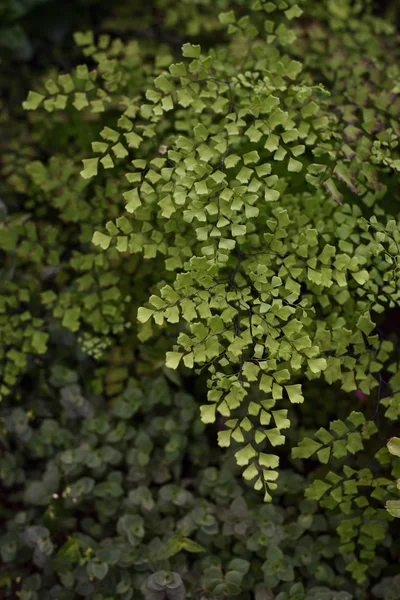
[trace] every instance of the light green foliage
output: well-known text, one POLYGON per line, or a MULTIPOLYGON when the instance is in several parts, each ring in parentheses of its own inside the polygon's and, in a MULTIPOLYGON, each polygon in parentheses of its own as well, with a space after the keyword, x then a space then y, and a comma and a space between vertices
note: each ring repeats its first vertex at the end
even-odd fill
MULTIPOLYGON (((369 206, 382 197, 386 187, 379 183, 374 136, 383 129, 347 127, 347 115, 330 111, 331 92, 303 75, 301 62, 290 59, 274 42, 285 38, 273 33, 277 23, 267 20, 267 40, 257 39, 243 56, 240 73, 225 48, 202 54, 200 46, 183 45, 183 61, 157 77, 145 96, 148 102, 141 105, 130 128, 157 140, 156 145, 167 154, 132 161, 134 169, 125 175, 133 188, 126 195, 126 210, 135 217, 124 251, 143 253, 144 259, 164 255, 166 269, 176 275, 171 284, 160 285, 137 316, 146 327, 142 339, 148 339, 155 325, 186 323, 174 349, 167 353, 167 367, 175 369, 182 362, 186 367, 208 369, 209 404, 200 409, 205 423, 214 422, 218 413, 227 419, 227 429, 219 434, 220 446, 229 446, 232 440, 242 446, 235 454, 239 465, 247 467, 243 475, 270 500, 278 473, 262 458, 265 442, 275 448, 285 443, 285 431, 290 425, 286 410, 277 407, 297 384, 300 392, 290 399, 302 399, 298 379, 324 377, 329 384, 339 382, 343 390, 370 393, 379 384, 374 376, 384 365, 370 356, 380 352, 381 340, 372 335, 375 325, 370 315, 396 305, 399 297, 396 263, 398 224, 393 218, 379 223, 383 211, 376 206, 376 216, 366 220, 359 204, 345 204, 338 209, 329 198, 341 205, 348 194, 359 195, 369 206), (176 119, 187 124, 181 132, 164 137, 162 123, 176 103, 176 119), (257 385, 265 397, 257 403, 247 401, 249 387, 257 385), (236 418, 237 410, 247 417, 236 418)), ((253 40, 259 33, 247 18, 236 22, 235 13, 224 13, 219 20, 233 32, 253 40)), ((361 433, 351 432, 346 440, 335 441, 332 454, 337 458, 363 449, 361 433)), ((331 449, 317 444, 318 456, 323 464, 329 461, 331 449)), ((93 242, 107 248, 113 241, 96 233, 93 242)), ((236 37, 232 40, 231 55, 241 51, 236 37)), ((115 142, 121 134, 112 129, 105 137, 115 142)), ((119 236, 116 223, 107 225, 112 237, 119 236)), ((391 135, 393 118, 387 113, 387 131, 391 135)), ((284 20, 275 31, 289 31, 284 20)), ((290 21, 297 10, 283 15, 290 21)))
MULTIPOLYGON (((386 509, 391 516, 398 518, 400 518, 400 499, 392 499, 386 501, 386 509)), ((400 438, 394 437, 389 440, 387 444, 387 448, 390 454, 396 457, 400 457, 400 438)), ((395 498, 399 498, 400 483, 400 479, 397 479, 395 485, 392 485, 390 490, 395 498)), ((398 461, 395 466, 393 474, 399 475, 398 461)))
MULTIPOLYGON (((376 419, 382 406, 389 425, 400 415, 400 392, 395 340, 383 338, 378 326, 384 312, 399 306, 399 218, 392 200, 399 168, 399 69, 386 63, 395 54, 392 28, 347 2, 321 2, 315 27, 302 24, 303 3, 256 0, 233 10, 222 1, 210 30, 224 28, 226 40, 210 49, 185 41, 179 58, 163 52, 150 59, 139 44, 79 32, 74 38, 88 60, 68 74, 55 74, 29 95, 24 105, 35 124, 60 126, 65 114, 74 122, 77 137, 80 124, 88 125, 87 140, 67 158, 58 152, 45 164, 36 156, 26 169, 36 220, 7 214, 0 246, 10 259, 7 268, 14 274, 13 257, 19 258, 17 276, 28 266, 39 277, 27 283, 26 294, 9 296, 14 284, 4 285, 0 327, 5 339, 5 375, 0 394, 5 396, 39 356, 52 348, 60 331, 68 330, 83 352, 100 362, 96 389, 118 402, 137 349, 142 357, 137 370, 162 370, 177 384, 177 368, 207 376, 207 397, 201 397, 200 414, 204 424, 219 423, 218 443, 242 470, 246 489, 260 491, 267 503, 281 492, 282 457, 303 470, 303 459, 316 459, 322 466, 315 471, 305 492, 307 500, 333 514, 328 535, 338 532, 330 557, 340 553, 342 569, 362 584, 398 508, 393 480, 400 476, 398 463, 377 439, 376 419), (297 422, 311 401, 305 390, 314 385, 323 393, 332 388, 346 410, 315 431, 316 420, 303 432, 297 422), (350 406, 353 391, 373 399, 373 417, 350 406), (110 375, 102 362, 117 364, 110 375), (58 220, 56 227, 49 226, 54 209, 58 220), (120 354, 130 348, 131 355, 125 363, 120 354), (47 332, 43 313, 54 323, 47 332), (351 34, 343 30, 351 16, 351 34), (50 272, 54 286, 44 283, 50 272)), ((268 546, 262 564, 265 585, 274 588, 286 582, 282 594, 313 598, 295 579, 307 539, 297 549, 298 529, 286 525, 295 556, 280 546, 282 532, 272 529, 246 546, 252 552, 268 546)), ((204 589, 217 596, 239 594, 247 575, 248 563, 204 561, 204 589)), ((121 473, 99 483, 80 482, 82 494, 94 494, 106 516, 124 494, 121 473)), ((141 517, 122 513, 116 528, 124 543, 133 546, 144 537, 141 517)), ((103 556, 85 557, 86 549, 71 547, 94 580, 106 581, 110 570, 103 556)), ((169 540, 166 553, 201 552, 202 536, 195 542, 186 534, 169 540)), ((90 410, 75 387, 60 394, 72 412, 90 410)), ((152 443, 138 432, 140 440, 136 468, 145 467, 152 443)), ((65 465, 82 464, 83 455, 67 449, 59 458, 65 465)), ((316 580, 335 587, 336 581, 329 569, 316 580)), ((106 463, 123 460, 108 446, 106 463)), ((272 505, 262 511, 280 521, 272 505)), ((169 490, 168 500, 179 507, 180 500, 169 490)), ((168 572, 172 567, 163 563, 153 567, 168 572)), ((52 548, 44 541, 40 557, 52 548)), ((216 532, 212 518, 206 533, 216 532)))

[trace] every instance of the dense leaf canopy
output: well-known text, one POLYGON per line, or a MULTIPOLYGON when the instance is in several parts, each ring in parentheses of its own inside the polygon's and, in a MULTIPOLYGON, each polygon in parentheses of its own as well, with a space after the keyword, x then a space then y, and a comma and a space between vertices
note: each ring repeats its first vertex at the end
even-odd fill
MULTIPOLYGON (((84 58, 67 72, 51 69, 23 101, 24 119, 11 119, 4 105, 2 117, 7 132, 2 171, 7 202, 1 205, 0 250, 4 259, 0 284, 1 444, 0 470, 10 505, 5 508, 7 526, 0 547, 6 567, 1 585, 22 598, 131 598, 140 589, 146 598, 224 597, 253 592, 263 600, 272 589, 278 599, 363 599, 374 582, 376 597, 388 598, 398 572, 384 570, 398 554, 391 536, 399 515, 400 443, 396 429, 400 412, 399 345, 387 322, 399 306, 399 172, 400 96, 399 39, 391 19, 376 16, 370 2, 265 0, 208 3, 182 2, 182 14, 158 0, 168 32, 178 31, 190 41, 150 40, 80 30, 73 37, 84 58)), ((120 5, 114 18, 125 14, 120 5)))

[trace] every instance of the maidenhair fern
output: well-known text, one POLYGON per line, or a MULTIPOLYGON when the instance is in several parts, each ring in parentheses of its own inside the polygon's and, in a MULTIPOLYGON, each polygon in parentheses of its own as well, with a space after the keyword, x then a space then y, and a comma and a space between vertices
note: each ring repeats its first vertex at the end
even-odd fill
MULTIPOLYGON (((76 40, 97 67, 78 66, 73 73, 48 81, 44 93, 30 92, 25 109, 44 108, 51 112, 71 106, 94 114, 112 108, 119 116, 102 129, 92 145, 93 154, 83 160, 82 179, 112 177, 112 168, 124 166, 126 180, 108 194, 108 202, 121 202, 111 192, 122 194, 125 210, 118 206, 115 217, 95 232, 91 241, 103 250, 88 262, 76 256, 77 269, 84 273, 65 295, 57 297, 46 291, 42 299, 69 330, 79 330, 79 319, 91 320, 95 336, 85 341, 87 349, 128 327, 122 306, 131 300, 116 287, 110 264, 132 260, 132 255, 163 262, 163 274, 138 312, 140 341, 150 340, 159 328, 169 328, 177 337, 166 355, 166 366, 175 370, 181 365, 208 374, 208 395, 200 409, 203 423, 214 423, 219 415, 227 419, 217 438, 221 447, 237 446, 236 459, 248 481, 270 501, 279 479, 279 450, 291 425, 290 407, 308 401, 302 389, 303 380, 324 380, 348 393, 359 390, 367 396, 376 393, 388 419, 397 420, 400 409, 394 342, 382 339, 375 327, 385 309, 399 305, 399 220, 385 206, 395 191, 394 180, 400 170, 398 146, 400 93, 399 68, 384 68, 384 45, 391 46, 391 30, 376 19, 359 19, 358 5, 327 2, 331 21, 310 27, 301 25, 301 4, 255 0, 249 15, 226 11, 218 17, 231 39, 230 43, 204 52, 199 45, 184 43, 179 63, 167 56, 141 70, 139 47, 102 37, 95 43, 91 34, 77 34, 76 40), (394 375, 383 394, 381 382, 383 369, 394 375), (343 48, 334 34, 345 29, 343 48), (81 309, 77 291, 86 293, 81 309), (344 26, 348 18, 351 35, 344 26), (372 35, 377 43, 368 47, 372 35)), ((307 496, 343 513, 338 525, 342 554, 348 557, 348 569, 361 581, 377 544, 384 536, 388 514, 382 505, 393 487, 391 479, 374 475, 374 463, 390 469, 387 452, 377 448, 372 464, 358 471, 343 463, 347 456, 363 451, 379 428, 359 412, 352 412, 345 421, 337 420, 301 442, 293 451, 293 459, 317 458, 320 463, 335 465, 308 488, 307 496)), ((38 163, 29 174, 42 189, 50 175, 38 163)), ((387 505, 393 515, 399 510, 390 499, 387 505)))

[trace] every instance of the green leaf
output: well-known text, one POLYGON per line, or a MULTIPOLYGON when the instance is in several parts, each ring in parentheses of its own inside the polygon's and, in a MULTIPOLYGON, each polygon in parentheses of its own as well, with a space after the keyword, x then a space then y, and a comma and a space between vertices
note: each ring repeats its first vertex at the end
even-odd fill
POLYGON ((185 108, 189 106, 194 102, 194 98, 190 90, 186 89, 180 89, 177 91, 178 103, 185 108))
POLYGON ((320 480, 315 480, 306 490, 305 495, 307 499, 314 500, 320 500, 323 495, 333 486, 320 480))
POLYGON ((288 171, 291 172, 299 172, 302 170, 303 166, 303 164, 299 161, 296 160, 291 157, 289 160, 288 165, 288 171))
POLYGON ((170 64, 169 70, 172 76, 177 77, 185 77, 187 74, 186 67, 184 63, 175 63, 171 65, 170 64))
POLYGON ((140 323, 145 323, 151 318, 154 313, 154 311, 144 307, 140 307, 138 310, 137 318, 140 323))
MULTIPOLYGON (((270 113, 273 110, 281 103, 278 97, 271 95, 261 102, 261 108, 262 112, 270 113)), ((269 138, 268 147, 266 144, 265 147, 271 151, 276 150, 278 147, 279 141, 279 137, 272 133, 269 138)))
POLYGON ((191 58, 197 58, 200 56, 201 52, 201 46, 199 45, 193 45, 189 43, 185 43, 182 47, 182 53, 184 57, 191 58))
POLYGON ((177 369, 182 358, 183 354, 183 353, 180 352, 170 351, 166 353, 166 366, 171 369, 177 369))
POLYGON ((333 199, 334 201, 340 205, 344 204, 343 203, 343 196, 338 190, 334 181, 330 178, 325 183, 324 181, 323 186, 328 193, 333 199))
POLYGON ((80 92, 75 92, 74 97, 73 106, 79 111, 84 110, 82 109, 86 107, 90 105, 89 104, 86 93, 80 92))
POLYGON ((68 94, 73 91, 75 86, 72 78, 70 74, 60 74, 58 77, 58 81, 59 85, 63 88, 63 91, 67 94, 68 94))
POLYGON ((96 231, 93 235, 92 239, 92 243, 97 246, 100 246, 103 250, 107 250, 110 245, 112 239, 111 236, 106 235, 98 231, 96 231))
POLYGON ((363 441, 359 432, 353 432, 348 435, 346 446, 347 450, 351 453, 354 454, 364 449, 363 441))
POLYGON ((278 468, 279 464, 279 457, 275 455, 271 454, 259 453, 258 458, 260 465, 267 468, 271 469, 275 469, 278 468))
POLYGON ((251 152, 244 154, 243 159, 245 165, 258 163, 260 159, 260 157, 257 151, 251 151, 251 152))
POLYGON ((219 20, 223 25, 227 25, 235 23, 236 20, 234 11, 232 10, 228 12, 220 13, 218 16, 219 20))
POLYGON ((98 561, 94 559, 93 561, 89 561, 86 568, 89 576, 91 576, 96 579, 100 580, 104 579, 108 572, 109 568, 107 563, 98 561))
POLYGON ((26 110, 36 110, 39 106, 45 97, 43 95, 33 91, 29 91, 29 93, 27 99, 22 103, 22 107, 26 110))
POLYGON ((292 20, 292 19, 300 17, 303 13, 303 10, 296 4, 295 4, 285 11, 285 15, 288 20, 292 20))
POLYGON ((393 517, 400 518, 400 500, 390 500, 386 502, 386 509, 393 517))
POLYGON ((272 446, 283 445, 285 442, 285 436, 283 436, 278 428, 276 428, 272 429, 266 430, 266 434, 272 446))
POLYGON ((311 371, 315 374, 317 374, 323 371, 327 368, 327 363, 325 359, 323 358, 314 358, 316 359, 311 359, 307 360, 307 363, 311 371))
POLYGON ((301 72, 303 67, 301 62, 295 60, 291 60, 286 70, 286 74, 290 79, 295 80, 301 72))
POLYGON ((63 559, 73 563, 79 561, 80 557, 80 545, 78 540, 74 537, 70 537, 63 545, 57 553, 56 559, 63 559))
POLYGON ((322 444, 321 444, 310 438, 304 438, 298 445, 297 447, 293 448, 292 453, 292 457, 297 458, 304 459, 309 458, 317 451, 322 448, 322 444))
POLYGON ((287 417, 287 410, 285 409, 281 409, 283 410, 278 410, 272 411, 272 415, 275 421, 276 425, 279 430, 282 429, 289 428, 290 426, 290 421, 287 417))
POLYGON ((159 76, 155 78, 154 83, 157 88, 162 90, 164 93, 168 93, 172 91, 174 87, 172 83, 165 75, 161 74, 159 76))
POLYGON ((198 123, 193 129, 195 137, 199 140, 204 141, 207 139, 209 134, 207 129, 202 123, 198 123))
POLYGON ((230 446, 231 436, 231 431, 229 430, 223 430, 218 432, 218 445, 221 447, 228 447, 230 446))
POLYGON ((82 32, 83 31, 78 31, 73 34, 73 38, 76 45, 79 46, 86 46, 93 45, 94 43, 94 36, 92 31, 88 31, 82 32))
POLYGON ((239 172, 236 176, 236 177, 242 184, 247 183, 250 179, 253 173, 253 170, 248 168, 244 166, 239 172))
POLYGON ((107 126, 105 127, 104 127, 100 133, 100 134, 102 138, 114 143, 118 141, 119 137, 119 133, 113 129, 107 126))
POLYGON ((330 423, 330 430, 337 434, 338 437, 341 437, 347 434, 349 430, 345 423, 343 421, 339 420, 335 420, 330 423))
POLYGON ((39 331, 35 331, 32 336, 32 340, 31 342, 33 347, 37 354, 42 354, 46 352, 47 348, 47 343, 49 338, 49 334, 46 332, 39 331))
MULTIPOLYGON (((203 405, 200 407, 201 417, 202 422, 207 424, 212 423, 214 423, 216 418, 216 405, 214 404, 206 404, 208 405, 203 405)), ((179 353, 166 353, 169 354, 181 354, 179 353)), ((178 365, 180 363, 179 362, 180 358, 178 361, 178 365)), ((231 434, 230 430, 228 433, 231 434)), ((173 368, 177 368, 175 367, 170 367, 173 368)), ((225 436, 221 436, 222 438, 225 436)))
POLYGON ((128 133, 124 133, 124 136, 126 140, 129 147, 135 149, 139 148, 140 144, 143 140, 143 138, 134 132, 130 132, 128 133))
POLYGON ((74 308, 67 309, 64 313, 62 321, 62 325, 67 328, 74 332, 79 330, 79 323, 80 311, 79 307, 72 307, 74 308))
POLYGON ((259 475, 258 469, 254 463, 251 463, 244 471, 242 475, 245 480, 250 481, 259 475))
POLYGON ((196 553, 205 552, 206 550, 203 546, 193 540, 190 539, 186 537, 182 537, 184 538, 180 538, 181 544, 181 549, 191 553, 196 553))
POLYGON ((128 151, 125 148, 121 143, 118 143, 112 147, 112 150, 117 158, 123 158, 127 156, 128 155, 128 151))
POLYGON ((162 107, 165 112, 167 112, 171 110, 173 110, 174 106, 173 99, 171 95, 167 95, 169 96, 165 96, 162 100, 162 107))
POLYGON ((99 158, 94 158, 90 159, 85 159, 81 162, 83 162, 84 169, 80 172, 80 174, 84 179, 88 179, 93 177, 97 175, 98 171, 98 168, 99 158))
POLYGON ((253 447, 249 444, 243 448, 235 453, 235 455, 236 461, 239 466, 243 466, 248 465, 249 461, 257 455, 257 453, 253 447))
POLYGON ((400 457, 400 438, 394 437, 393 437, 387 442, 387 447, 389 451, 392 455, 400 457))
POLYGON ((331 452, 331 448, 329 446, 328 448, 324 448, 318 451, 317 454, 318 459, 321 463, 326 464, 330 461, 329 460, 331 452))
POLYGON ((356 411, 352 411, 348 418, 348 419, 354 426, 355 427, 359 427, 365 423, 365 417, 363 413, 356 411))
POLYGON ((375 327, 375 325, 371 319, 370 313, 368 312, 359 317, 357 324, 358 329, 359 329, 368 336, 371 333, 375 327))
POLYGON ((302 388, 301 384, 294 384, 296 385, 284 386, 287 393, 288 393, 289 399, 291 403, 302 403, 304 402, 304 398, 302 394, 302 388))
POLYGON ((368 280, 369 282, 369 273, 365 269, 360 271, 353 273, 352 274, 353 277, 359 285, 364 285, 368 280))
POLYGON ((246 225, 237 224, 233 224, 231 228, 232 236, 235 237, 241 236, 245 235, 247 230, 246 225))
POLYGON ((135 188, 131 190, 123 193, 123 197, 127 200, 127 204, 125 206, 125 210, 130 213, 134 213, 139 206, 141 206, 141 202, 137 188, 135 188))
POLYGON ((235 167, 236 165, 241 159, 238 155, 230 155, 225 158, 225 164, 226 168, 230 168, 228 169, 235 167))
POLYGON ((275 202, 279 199, 280 195, 280 192, 276 190, 266 188, 265 191, 265 200, 268 202, 275 202))
POLYGON ((105 169, 113 168, 114 167, 114 163, 110 155, 108 154, 101 158, 100 161, 105 169))
POLYGON ((279 136, 276 135, 276 134, 270 133, 265 143, 264 147, 270 152, 273 152, 279 149, 279 142, 280 141, 279 136))

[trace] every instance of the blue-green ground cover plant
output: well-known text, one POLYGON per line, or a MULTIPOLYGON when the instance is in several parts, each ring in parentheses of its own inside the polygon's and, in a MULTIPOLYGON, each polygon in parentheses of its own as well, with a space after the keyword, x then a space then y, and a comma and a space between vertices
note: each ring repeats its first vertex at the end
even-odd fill
MULTIPOLYGON (((0 298, 2 520, 0 585, 6 599, 226 598, 343 600, 400 597, 397 524, 400 470, 398 438, 400 403, 398 340, 391 324, 399 304, 399 117, 400 111, 399 40, 392 20, 373 15, 371 2, 290 2, 286 0, 227 3, 183 2, 181 14, 168 2, 157 3, 170 33, 161 41, 87 31, 74 34, 84 59, 68 72, 51 69, 24 100, 25 118, 12 119, 2 106, 4 128, 0 244, 2 255, 0 298), (191 40, 176 48, 176 30, 191 40)), ((111 29, 119 25, 117 10, 111 29)))

